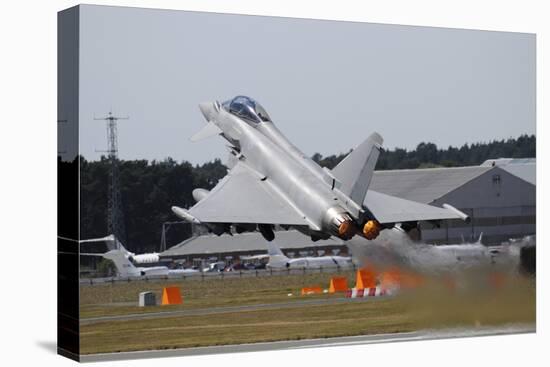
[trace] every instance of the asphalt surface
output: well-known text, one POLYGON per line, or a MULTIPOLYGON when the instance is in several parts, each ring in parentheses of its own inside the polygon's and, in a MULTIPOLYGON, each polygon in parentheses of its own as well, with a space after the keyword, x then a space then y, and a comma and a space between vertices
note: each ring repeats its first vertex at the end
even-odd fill
POLYGON ((146 351, 111 353, 87 355, 80 356, 80 362, 112 361, 117 360, 152 358, 183 356, 244 352, 312 348, 345 346, 376 343, 384 343, 406 341, 441 339, 482 336, 493 336, 497 335, 531 333, 536 332, 535 325, 517 324, 519 325, 508 325, 496 327, 458 328, 438 330, 424 330, 413 332, 389 334, 367 335, 303 340, 233 345, 154 351, 146 351))
POLYGON ((320 305, 326 305, 343 303, 348 302, 364 302, 375 299, 379 299, 382 297, 369 297, 365 298, 342 298, 324 299, 304 300, 280 303, 258 304, 237 306, 217 307, 194 309, 140 313, 119 315, 106 316, 87 318, 80 318, 80 325, 87 325, 101 322, 114 321, 118 321, 139 320, 161 318, 179 316, 186 316, 209 315, 213 314, 226 313, 272 309, 279 309, 301 307, 320 305))

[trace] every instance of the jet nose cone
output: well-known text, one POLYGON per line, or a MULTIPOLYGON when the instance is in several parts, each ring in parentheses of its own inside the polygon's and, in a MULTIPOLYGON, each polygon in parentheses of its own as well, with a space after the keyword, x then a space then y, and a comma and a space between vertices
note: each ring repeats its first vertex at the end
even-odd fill
POLYGON ((199 107, 202 113, 206 119, 208 121, 212 121, 215 117, 217 115, 217 111, 215 108, 214 103, 210 102, 207 102, 199 104, 199 107))

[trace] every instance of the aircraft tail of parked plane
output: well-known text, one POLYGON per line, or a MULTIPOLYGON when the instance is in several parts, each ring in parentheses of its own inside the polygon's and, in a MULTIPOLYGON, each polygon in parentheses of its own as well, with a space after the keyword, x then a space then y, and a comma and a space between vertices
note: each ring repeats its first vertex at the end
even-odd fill
POLYGON ((143 275, 141 270, 133 265, 129 259, 127 254, 124 250, 120 249, 115 249, 109 251, 105 253, 82 253, 79 255, 88 256, 98 256, 112 261, 116 268, 117 275, 123 277, 130 277, 143 275))
POLYGON ((352 199, 357 205, 362 205, 365 199, 367 191, 371 181, 376 163, 378 159, 383 141, 382 137, 377 133, 373 133, 362 143, 358 146, 341 161, 332 171, 332 172, 341 183, 341 191, 352 199))
POLYGON ((281 250, 276 244, 272 242, 268 242, 267 244, 268 250, 268 255, 273 256, 284 256, 283 252, 281 250))
POLYGON ((102 255, 105 258, 110 260, 114 263, 117 270, 119 276, 125 277, 132 276, 137 276, 141 275, 141 271, 132 264, 128 258, 128 257, 124 251, 115 249, 108 252, 102 255))
POLYGON ((189 274, 198 272, 197 270, 191 269, 170 269, 165 266, 158 266, 136 267, 134 263, 138 264, 147 263, 155 263, 159 261, 159 253, 138 254, 137 255, 127 250, 117 238, 113 234, 102 238, 96 238, 78 241, 81 243, 105 242, 109 250, 105 253, 80 253, 80 255, 89 256, 99 256, 112 261, 116 268, 117 275, 123 277, 134 277, 150 275, 168 275, 189 274))
POLYGON ((288 263, 289 259, 273 241, 271 242, 267 242, 269 261, 270 266, 275 267, 281 267, 288 263))
POLYGON ((108 250, 120 249, 126 256, 132 262, 136 264, 143 264, 158 263, 160 259, 159 253, 155 252, 150 253, 136 254, 127 250, 119 240, 112 234, 105 237, 88 239, 79 241, 80 244, 89 243, 104 242, 106 245, 108 250))

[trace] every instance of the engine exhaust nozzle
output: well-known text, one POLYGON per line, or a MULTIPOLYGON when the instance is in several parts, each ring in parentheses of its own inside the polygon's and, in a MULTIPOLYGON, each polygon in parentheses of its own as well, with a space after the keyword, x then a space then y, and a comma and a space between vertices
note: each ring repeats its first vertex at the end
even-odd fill
POLYGON ((340 238, 349 239, 355 234, 355 227, 353 222, 348 220, 344 221, 339 225, 338 232, 340 238))
POLYGON ((381 224, 378 221, 374 220, 368 220, 364 225, 362 230, 363 234, 366 239, 371 240, 375 239, 379 235, 380 231, 382 228, 381 224))
POLYGON ((353 220, 349 214, 342 208, 338 206, 335 206, 328 209, 325 217, 324 222, 325 228, 328 228, 330 232, 342 239, 347 240, 352 238, 356 232, 356 226, 353 220))

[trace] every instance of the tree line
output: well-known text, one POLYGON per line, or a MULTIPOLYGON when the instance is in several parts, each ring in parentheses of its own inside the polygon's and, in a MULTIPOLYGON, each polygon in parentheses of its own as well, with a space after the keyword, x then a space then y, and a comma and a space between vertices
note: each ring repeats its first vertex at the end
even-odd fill
MULTIPOLYGON (((171 206, 189 207, 195 204, 191 194, 193 189, 199 187, 211 189, 228 171, 219 159, 200 165, 195 166, 185 161, 179 163, 170 158, 161 161, 135 160, 119 160, 119 181, 126 233, 124 246, 129 250, 138 253, 159 251, 163 222, 181 221, 171 212, 171 206)), ((104 157, 97 161, 88 161, 80 156, 80 192, 81 214, 80 227, 82 239, 107 236, 107 206, 109 174, 111 163, 109 159, 104 157)), ((167 233, 167 247, 191 236, 191 225, 172 225, 167 233)))
MULTIPOLYGON (((414 150, 409 150, 398 148, 392 150, 382 149, 376 166, 377 170, 407 169, 445 167, 454 167, 478 165, 488 159, 501 158, 534 158, 536 154, 536 135, 522 135, 516 139, 496 140, 486 143, 465 144, 459 148, 450 146, 444 149, 438 148, 436 144, 432 143, 421 142, 414 150)), ((312 159, 321 165, 333 169, 349 152, 325 157, 318 153, 314 154, 312 159)))
MULTIPOLYGON (((171 206, 190 207, 195 203, 190 192, 196 187, 211 189, 227 173, 227 169, 219 159, 199 165, 193 165, 186 161, 178 162, 170 158, 161 161, 135 160, 119 160, 120 187, 126 232, 126 247, 131 251, 138 253, 159 251, 162 226, 163 222, 180 220, 171 212, 171 206)), ((477 165, 488 159, 501 157, 514 158, 535 157, 536 139, 534 135, 523 135, 516 139, 498 140, 486 143, 466 144, 459 148, 453 147, 441 149, 432 143, 421 143, 413 150, 400 149, 382 150, 376 168, 378 170, 477 165)), ((80 233, 82 239, 107 236, 107 199, 110 159, 103 157, 97 161, 87 161, 84 157, 80 157, 80 198, 81 208, 80 233)), ((174 225, 167 233, 167 247, 183 241, 191 235, 191 227, 187 225, 174 225)), ((312 158, 322 166, 334 168, 348 153, 324 157, 317 152, 312 158)))

